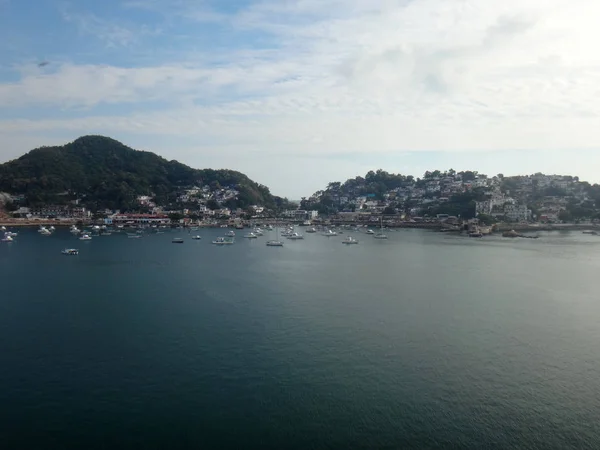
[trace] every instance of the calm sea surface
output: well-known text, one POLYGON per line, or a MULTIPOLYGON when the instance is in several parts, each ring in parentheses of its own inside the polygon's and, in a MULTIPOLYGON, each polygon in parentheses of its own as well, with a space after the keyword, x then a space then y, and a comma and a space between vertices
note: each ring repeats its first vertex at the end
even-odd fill
POLYGON ((234 246, 219 247, 209 244, 222 230, 200 230, 203 240, 193 242, 187 233, 175 231, 134 240, 118 234, 81 242, 62 229, 47 238, 32 230, 22 230, 13 244, 0 243, 0 448, 58 448, 337 449, 453 448, 528 449, 600 448, 600 237, 573 233, 542 234, 539 240, 490 238, 471 239, 419 230, 393 231, 388 242, 353 233, 361 244, 345 247, 339 238, 308 235, 304 241, 286 241, 283 248, 265 247, 266 236, 253 241, 238 238, 234 246), (80 256, 62 256, 59 251, 66 247, 80 248, 80 256), (186 238, 184 245, 170 243, 176 235, 186 238))

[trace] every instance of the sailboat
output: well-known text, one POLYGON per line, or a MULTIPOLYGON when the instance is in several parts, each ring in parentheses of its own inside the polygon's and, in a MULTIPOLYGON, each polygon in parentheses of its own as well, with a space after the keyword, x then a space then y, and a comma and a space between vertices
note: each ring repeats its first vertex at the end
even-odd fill
POLYGON ((275 228, 276 234, 276 239, 267 241, 266 244, 268 246, 279 247, 283 247, 283 242, 279 240, 279 228, 277 227, 275 228))
POLYGON ((384 218, 381 218, 380 227, 380 232, 374 235, 375 240, 376 239, 388 239, 387 234, 386 236, 383 232, 383 223, 382 219, 384 218))

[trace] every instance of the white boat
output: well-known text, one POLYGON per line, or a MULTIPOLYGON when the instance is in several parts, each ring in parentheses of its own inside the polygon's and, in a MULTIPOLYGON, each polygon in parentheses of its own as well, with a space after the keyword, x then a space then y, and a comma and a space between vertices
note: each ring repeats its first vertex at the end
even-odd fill
POLYGON ((388 239, 387 234, 386 236, 383 232, 383 224, 382 219, 381 217, 380 231, 376 234, 374 236, 375 239, 378 239, 383 240, 388 239))
POLYGON ((7 231, 5 232, 5 236, 13 237, 17 237, 18 233, 17 232, 13 232, 7 231))
POLYGON ((172 243, 177 243, 181 244, 184 243, 184 239, 182 238, 174 238, 172 241, 172 243))
POLYGON ((233 239, 227 239, 224 237, 217 237, 217 239, 211 242, 214 244, 217 245, 231 245, 234 243, 233 239))
POLYGON ((70 232, 73 234, 79 234, 81 232, 76 226, 72 225, 70 229, 70 232))
POLYGON ((337 233, 335 232, 330 229, 323 233, 323 236, 330 237, 337 236, 337 233))
POLYGON ((258 238, 258 236, 252 232, 249 233, 244 235, 244 238, 250 239, 254 239, 258 238))
POLYGON ((353 244, 358 244, 358 240, 357 240, 351 236, 347 236, 342 242, 344 244, 350 245, 353 244))
POLYGON ((318 231, 313 227, 310 228, 304 231, 307 233, 315 233, 318 231))
POLYGON ((264 233, 263 232, 260 228, 256 228, 251 232, 258 236, 263 236, 264 233))
POLYGON ((304 239, 303 235, 300 234, 296 232, 294 232, 287 236, 287 239, 294 240, 300 240, 304 239))
POLYGON ((0 231, 6 231, 6 227, 5 226, 1 226, 0 229, 0 231))
POLYGON ((230 237, 235 237, 235 231, 231 230, 227 232, 226 232, 225 236, 230 237))
POLYGON ((79 250, 77 249, 65 249, 61 251, 62 254, 67 255, 78 255, 79 250))
POLYGON ((373 230, 372 229, 368 229, 366 232, 366 234, 372 235, 375 234, 373 230))
POLYGON ((55 231, 56 229, 54 226, 50 226, 49 229, 51 232, 55 231))
POLYGON ((38 233, 45 234, 47 234, 51 232, 44 226, 40 226, 39 230, 38 228, 38 233))
POLYGON ((267 246, 276 247, 283 247, 283 243, 279 238, 279 229, 277 228, 275 229, 276 233, 276 239, 267 241, 266 244, 267 246))
POLYGON ((201 236, 197 235, 195 236, 193 236, 192 239, 195 240, 201 240, 201 236))
POLYGON ((48 236, 52 235, 52 232, 48 229, 44 228, 40 230, 39 231, 42 236, 48 236))
POLYGON ((92 240, 92 237, 88 234, 83 234, 79 239, 79 240, 86 241, 92 240))
POLYGON ((272 225, 269 225, 265 228, 269 231, 273 231, 274 229, 272 225))
POLYGON ((3 242, 13 242, 14 240, 11 235, 5 234, 2 240, 0 241, 3 242))

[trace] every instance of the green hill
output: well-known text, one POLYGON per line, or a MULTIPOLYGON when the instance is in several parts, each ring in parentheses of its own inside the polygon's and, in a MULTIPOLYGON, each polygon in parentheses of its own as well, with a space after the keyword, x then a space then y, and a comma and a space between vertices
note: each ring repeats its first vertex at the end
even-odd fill
POLYGON ((107 208, 127 210, 136 207, 136 196, 154 194, 158 204, 164 205, 174 200, 176 193, 185 187, 210 185, 214 189, 221 187, 234 187, 239 193, 236 199, 229 201, 227 206, 244 208, 253 204, 274 208, 283 200, 270 194, 268 188, 253 181, 240 172, 230 170, 194 169, 176 161, 169 161, 151 152, 134 150, 115 140, 101 136, 85 136, 63 146, 43 147, 31 151, 19 158, 0 165, 0 191, 25 195, 29 204, 50 203, 59 203, 77 198, 82 199, 82 203, 93 209, 107 208))

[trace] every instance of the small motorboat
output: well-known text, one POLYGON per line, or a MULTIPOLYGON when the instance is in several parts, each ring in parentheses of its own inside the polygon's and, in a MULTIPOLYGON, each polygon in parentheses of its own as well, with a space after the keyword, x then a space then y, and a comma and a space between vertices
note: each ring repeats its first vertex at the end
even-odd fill
POLYGON ((223 237, 218 237, 216 240, 212 241, 212 244, 219 245, 231 245, 235 242, 231 239, 227 239, 223 237))
POLYGON ((64 255, 78 255, 79 251, 78 249, 65 249, 60 252, 64 255))
POLYGON ((84 241, 88 241, 92 240, 92 237, 88 234, 84 234, 78 239, 84 241))
POLYGON ((172 241, 172 243, 177 243, 181 244, 184 243, 184 239, 182 238, 174 238, 172 241))
POLYGON ((193 236, 192 239, 195 240, 200 240, 202 239, 201 236, 197 235, 195 236, 193 236))
POLYGON ((244 235, 244 238, 250 239, 254 239, 258 238, 258 236, 252 232, 249 233, 244 235))
POLYGON ((351 236, 349 236, 343 240, 342 243, 345 244, 349 245, 354 244, 358 244, 358 240, 357 240, 351 236))

